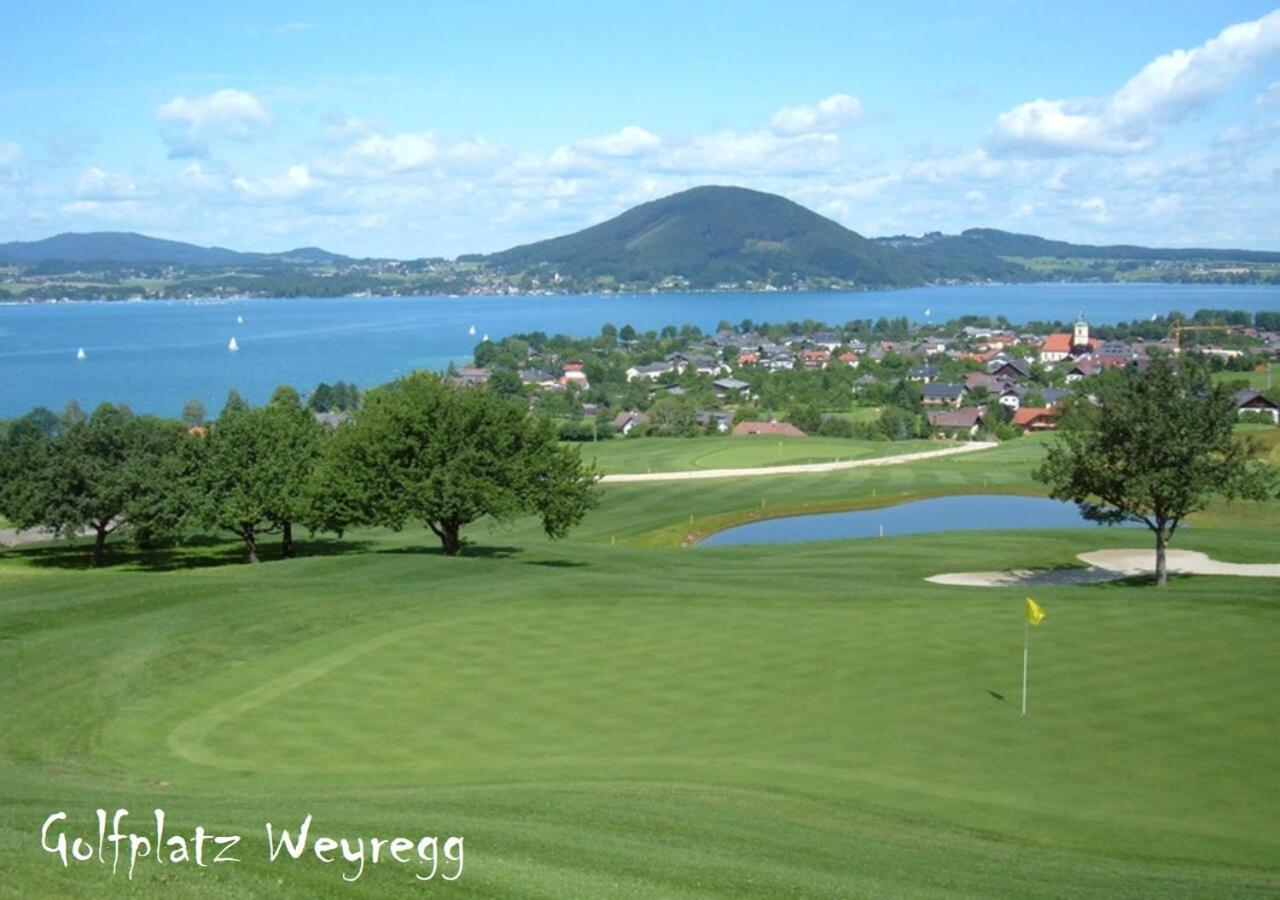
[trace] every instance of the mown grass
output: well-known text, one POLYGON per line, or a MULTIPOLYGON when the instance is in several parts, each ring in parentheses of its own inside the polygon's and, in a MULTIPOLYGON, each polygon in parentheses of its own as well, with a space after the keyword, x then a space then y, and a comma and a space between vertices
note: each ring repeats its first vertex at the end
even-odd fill
MULTIPOLYGON (((1035 489, 1027 476, 1040 452, 1038 441, 1021 441, 970 456, 825 475, 606 487, 602 504, 567 542, 544 542, 532 523, 472 528, 467 556, 445 560, 426 531, 358 533, 296 560, 239 566, 234 543, 204 543, 160 560, 118 551, 109 570, 86 572, 83 550, 32 547, 0 554, 0 896, 381 897, 421 889, 411 868, 382 864, 348 885, 343 863, 267 862, 263 822, 293 826, 308 812, 332 835, 464 834, 467 868, 447 892, 461 897, 894 897, 1003 896, 1266 897, 1280 893, 1280 744, 1276 741, 1280 583, 1267 579, 1179 577, 1164 592, 1142 582, 1037 589, 1049 619, 1033 633, 1031 716, 1018 716, 1023 591, 935 586, 922 579, 939 571, 1071 564, 1079 551, 1146 544, 1143 533, 1111 530, 953 533, 801 545, 678 549, 689 522, 787 505, 857 503, 932 492, 1035 489), (76 834, 94 837, 93 809, 127 807, 137 822, 163 806, 174 830, 198 825, 245 834, 240 863, 203 869, 141 862, 132 883, 93 862, 66 871, 39 848, 39 825, 51 811, 67 810, 76 834)), ((1277 561, 1280 502, 1211 509, 1177 537, 1177 546, 1239 561, 1277 561)))

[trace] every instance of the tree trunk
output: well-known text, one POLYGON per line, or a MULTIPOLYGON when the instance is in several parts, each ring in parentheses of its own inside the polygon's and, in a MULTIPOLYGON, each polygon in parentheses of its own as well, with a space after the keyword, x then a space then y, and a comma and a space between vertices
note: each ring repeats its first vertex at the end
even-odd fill
POLYGON ((459 526, 452 523, 446 522, 441 524, 441 531, 440 535, 442 543, 443 552, 445 556, 456 556, 460 553, 461 544, 459 532, 460 530, 459 526))
POLYGON ((96 537, 91 561, 91 568, 99 568, 102 564, 104 556, 105 542, 109 530, 100 525, 95 524, 96 537))
POLYGON ((295 550, 292 531, 292 525, 291 521, 285 521, 282 525, 282 553, 285 558, 293 558, 295 555, 295 550))
POLYGON ((1167 585, 1167 575, 1166 552, 1167 539, 1163 527, 1156 531, 1156 587, 1163 587, 1167 585))
POLYGON ((255 532, 252 526, 247 526, 241 533, 245 546, 248 557, 248 562, 253 563, 259 562, 257 550, 257 544, 255 532))

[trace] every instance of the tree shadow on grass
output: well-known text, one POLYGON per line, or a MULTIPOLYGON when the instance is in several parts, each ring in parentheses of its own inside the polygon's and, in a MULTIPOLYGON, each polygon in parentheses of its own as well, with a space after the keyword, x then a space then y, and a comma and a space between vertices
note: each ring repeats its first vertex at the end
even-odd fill
MULTIPOLYGON (((247 559, 242 542, 214 536, 201 536, 188 539, 178 546, 146 549, 126 544, 106 544, 102 569, 120 569, 149 572, 168 572, 247 564, 247 559)), ((84 541, 67 541, 11 548, 4 555, 34 568, 73 570, 90 570, 92 544, 84 541)), ((297 559, 346 555, 367 551, 370 542, 329 539, 315 539, 295 543, 297 559)), ((286 561, 277 543, 267 543, 258 547, 261 564, 286 561)))
POLYGON ((549 559, 545 560, 527 560, 522 563, 528 565, 552 568, 572 568, 585 567, 587 563, 580 561, 561 559, 549 559))
MULTIPOLYGON (((462 549, 458 558, 486 558, 505 559, 517 555, 522 552, 520 548, 507 546, 481 545, 465 544, 462 549)), ((415 555, 444 557, 443 549, 439 546, 423 545, 415 545, 402 546, 377 549, 374 553, 389 555, 415 555)))

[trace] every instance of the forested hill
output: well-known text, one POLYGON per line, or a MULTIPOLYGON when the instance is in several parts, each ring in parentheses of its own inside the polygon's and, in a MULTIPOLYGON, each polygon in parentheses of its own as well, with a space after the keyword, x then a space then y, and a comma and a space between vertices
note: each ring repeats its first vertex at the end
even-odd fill
POLYGON ((859 286, 898 286, 921 283, 929 278, 927 270, 894 247, 882 246, 783 197, 742 188, 705 185, 635 207, 610 220, 572 234, 485 256, 463 257, 509 273, 539 273, 541 283, 556 276, 582 282, 609 277, 621 283, 660 283, 666 278, 693 287, 803 279, 837 279, 859 286))
POLYGON ((305 265, 343 261, 345 257, 312 247, 279 253, 243 253, 219 247, 205 247, 192 244, 155 238, 131 232, 92 232, 88 233, 64 233, 37 241, 0 243, 0 265, 30 265, 53 262, 77 264, 157 265, 203 267, 243 266, 276 262, 305 265))

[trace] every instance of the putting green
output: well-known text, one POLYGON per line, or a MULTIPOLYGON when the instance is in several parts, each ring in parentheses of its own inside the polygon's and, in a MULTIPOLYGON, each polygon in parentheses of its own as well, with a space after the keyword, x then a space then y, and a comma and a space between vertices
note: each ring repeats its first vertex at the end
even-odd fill
POLYGON ((935 441, 882 442, 820 437, 780 438, 755 435, 738 437, 721 436, 685 438, 626 438, 581 445, 583 459, 595 462, 600 470, 607 474, 616 473, 678 471, 693 469, 741 468, 863 459, 935 449, 945 445, 935 441))

